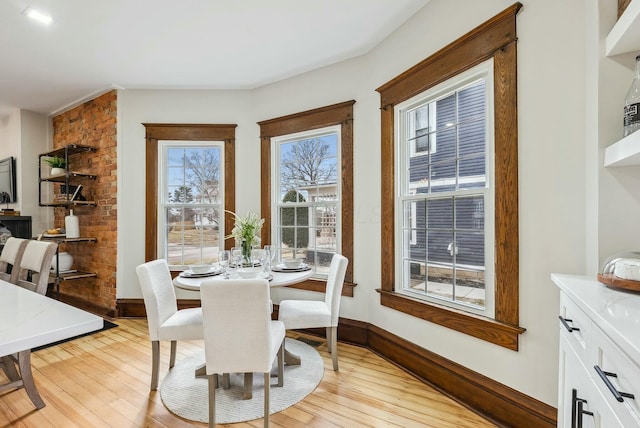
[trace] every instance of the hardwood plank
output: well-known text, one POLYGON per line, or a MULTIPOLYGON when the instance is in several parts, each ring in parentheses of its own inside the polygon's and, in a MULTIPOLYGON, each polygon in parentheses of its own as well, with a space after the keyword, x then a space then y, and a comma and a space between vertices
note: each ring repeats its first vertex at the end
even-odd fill
MULTIPOLYGON (((157 391, 149 391, 151 367, 151 351, 146 320, 136 319, 117 319, 119 327, 32 353, 35 382, 47 406, 40 410, 35 410, 24 390, 6 392, 0 395, 0 427, 65 427, 204 427, 205 424, 188 421, 175 416, 165 408, 157 391)), ((321 343, 316 348, 323 359, 325 370, 323 379, 317 389, 299 403, 271 416, 271 427, 367 427, 374 426, 397 427, 495 427, 495 425, 365 348, 339 343, 340 371, 334 372, 324 339, 295 332, 291 336, 308 338, 321 343)), ((202 349, 202 341, 184 341, 178 345, 178 361, 202 349)), ((169 343, 162 343, 160 377, 164 377, 168 369, 169 343)), ((262 419, 241 423, 220 425, 226 427, 239 428, 262 427, 262 419)), ((0 381, 7 379, 0 373, 0 381)))

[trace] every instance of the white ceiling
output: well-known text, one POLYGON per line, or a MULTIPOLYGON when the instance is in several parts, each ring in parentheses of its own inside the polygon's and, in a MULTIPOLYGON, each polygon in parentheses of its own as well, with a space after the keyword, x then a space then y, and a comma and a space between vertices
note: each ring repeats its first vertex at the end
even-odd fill
POLYGON ((109 88, 190 89, 250 89, 366 53, 425 5, 430 0, 0 0, 0 116, 10 108, 19 108, 49 114, 109 88), (21 13, 29 6, 50 14, 55 21, 49 27, 35 22, 21 13))

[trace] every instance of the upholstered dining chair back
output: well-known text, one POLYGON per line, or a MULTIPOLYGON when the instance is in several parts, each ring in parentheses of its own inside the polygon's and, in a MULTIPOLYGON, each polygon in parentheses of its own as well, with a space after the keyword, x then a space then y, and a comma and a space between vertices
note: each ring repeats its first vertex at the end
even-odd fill
POLYGON ((0 254, 0 279, 16 284, 19 272, 19 266, 25 249, 28 242, 28 240, 20 238, 11 237, 6 241, 5 245, 0 254))
POLYGON ((151 341, 160 340, 168 339, 160 337, 160 326, 170 317, 178 311, 175 290, 172 282, 172 278, 166 260, 162 259, 158 259, 139 266, 136 269, 142 292, 145 304, 148 322, 149 333, 151 341))
POLYGON ((324 301, 316 300, 284 300, 279 303, 278 319, 284 322, 287 330, 294 329, 320 328, 325 327, 327 342, 327 347, 332 356, 334 370, 338 371, 337 346, 337 331, 341 296, 348 262, 347 258, 339 254, 333 254, 328 276, 324 301))
POLYGON ((136 266, 136 272, 143 296, 148 322, 149 335, 152 343, 152 373, 150 389, 157 390, 160 359, 160 340, 167 340, 171 342, 169 367, 174 367, 177 350, 177 340, 203 340, 202 312, 201 308, 190 308, 178 310, 176 296, 169 268, 165 259, 159 259, 136 266))
POLYGON ((325 304, 329 307, 331 314, 331 327, 334 327, 338 325, 339 313, 339 309, 346 271, 348 264, 348 259, 340 254, 334 254, 330 265, 330 269, 327 280, 325 295, 325 304))
POLYGON ((22 287, 41 294, 46 294, 49 280, 49 276, 51 265, 57 249, 58 244, 54 242, 47 242, 43 241, 29 240, 26 246, 22 257, 19 264, 19 270, 16 284, 22 287))
POLYGON ((264 279, 239 279, 219 281, 211 280, 203 282, 201 286, 201 301, 203 313, 206 371, 209 381, 209 427, 215 426, 215 375, 226 373, 247 373, 258 372, 263 373, 265 386, 264 395, 264 427, 269 425, 269 402, 270 370, 277 354, 279 354, 279 369, 283 363, 285 329, 283 322, 271 320, 271 304, 268 280, 264 279))

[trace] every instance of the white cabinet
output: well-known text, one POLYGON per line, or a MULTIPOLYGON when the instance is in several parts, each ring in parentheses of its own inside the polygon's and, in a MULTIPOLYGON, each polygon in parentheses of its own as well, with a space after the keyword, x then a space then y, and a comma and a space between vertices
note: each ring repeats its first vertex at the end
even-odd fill
MULTIPOLYGON (((640 53, 640 0, 632 0, 609 33, 605 42, 606 56, 612 56, 634 52, 640 53)), ((616 166, 640 165, 640 131, 639 131, 620 140, 606 148, 604 164, 605 167, 616 166)), ((629 82, 631 82, 633 75, 629 75, 629 82)), ((619 95, 623 97, 624 93, 619 95)))
POLYGON ((552 279, 561 290, 559 318, 560 339, 559 362, 558 426, 567 428, 588 427, 606 428, 613 427, 640 427, 640 295, 613 290, 591 278, 580 276, 552 274, 552 279))

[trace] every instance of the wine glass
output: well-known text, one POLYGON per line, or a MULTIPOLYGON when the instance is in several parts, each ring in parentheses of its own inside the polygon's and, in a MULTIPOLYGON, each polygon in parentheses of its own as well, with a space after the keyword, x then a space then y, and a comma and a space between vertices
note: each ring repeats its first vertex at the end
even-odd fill
POLYGON ((232 247, 231 252, 231 259, 237 270, 238 269, 242 267, 242 262, 243 256, 242 251, 242 247, 232 247))
POLYGON ((230 263, 231 257, 231 252, 228 250, 224 250, 219 252, 219 256, 218 263, 221 267, 223 271, 224 278, 229 278, 228 274, 227 269, 230 263))

